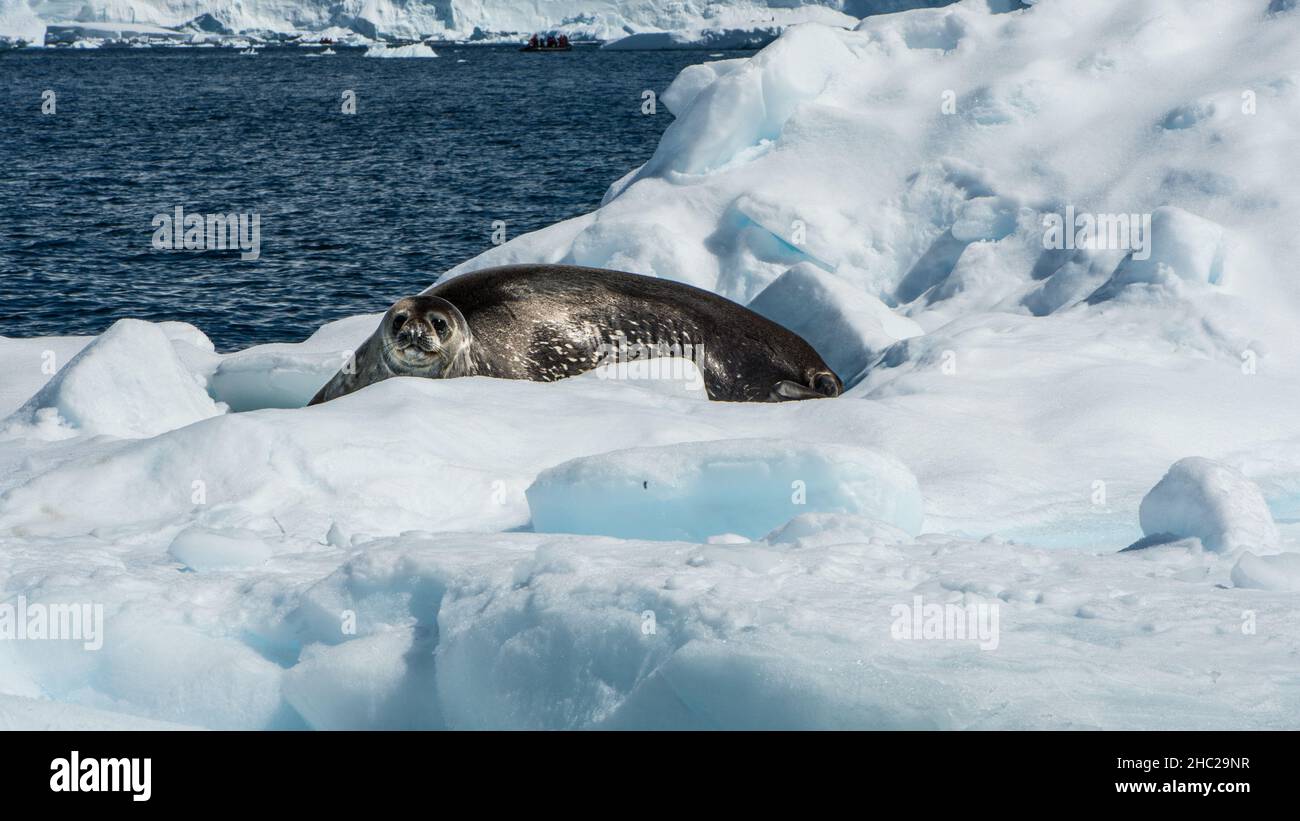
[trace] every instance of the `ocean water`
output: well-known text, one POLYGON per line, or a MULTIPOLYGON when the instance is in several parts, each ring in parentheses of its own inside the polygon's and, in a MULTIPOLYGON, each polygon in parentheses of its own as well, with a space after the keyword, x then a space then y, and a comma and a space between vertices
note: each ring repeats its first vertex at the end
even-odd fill
POLYGON ((711 58, 702 52, 607 52, 581 48, 566 54, 520 54, 513 47, 438 48, 438 59, 372 59, 356 48, 313 59, 297 48, 269 49, 254 57, 228 49, 13 50, 0 52, 0 336, 96 334, 121 317, 192 322, 225 351, 261 342, 302 340, 325 321, 386 308, 393 300, 427 287, 450 267, 491 247, 496 220, 510 237, 593 210, 610 184, 649 157, 672 115, 660 104, 655 115, 642 114, 642 91, 662 92, 682 67, 711 58), (237 250, 156 250, 154 217, 174 214, 178 205, 187 213, 258 215, 261 257, 245 261, 237 250), (354 92, 355 114, 342 113, 347 91, 354 92))

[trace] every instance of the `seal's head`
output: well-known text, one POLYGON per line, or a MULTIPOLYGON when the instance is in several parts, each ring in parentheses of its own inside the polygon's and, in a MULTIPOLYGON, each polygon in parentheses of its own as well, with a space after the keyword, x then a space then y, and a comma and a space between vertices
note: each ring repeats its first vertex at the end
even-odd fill
POLYGON ((433 296, 420 295, 401 299, 392 306, 384 317, 382 328, 384 357, 391 370, 398 375, 433 377, 450 376, 468 352, 471 336, 469 327, 460 311, 447 300, 433 296))
POLYGON ((843 383, 835 373, 827 369, 816 367, 804 368, 804 385, 788 380, 780 381, 774 386, 769 396, 770 401, 797 400, 836 397, 843 393, 843 383))

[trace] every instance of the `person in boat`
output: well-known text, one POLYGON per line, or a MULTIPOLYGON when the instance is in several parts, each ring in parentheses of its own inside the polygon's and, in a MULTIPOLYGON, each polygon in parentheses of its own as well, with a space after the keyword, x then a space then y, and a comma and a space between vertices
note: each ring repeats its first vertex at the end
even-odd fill
POLYGON ((533 34, 528 42, 528 48, 539 48, 539 38, 537 34, 533 34))
POLYGON ((565 48, 569 47, 569 41, 566 34, 561 34, 558 38, 558 44, 560 48, 565 48))
POLYGON ((546 42, 546 48, 554 48, 558 47, 557 41, 554 35, 548 35, 546 42))

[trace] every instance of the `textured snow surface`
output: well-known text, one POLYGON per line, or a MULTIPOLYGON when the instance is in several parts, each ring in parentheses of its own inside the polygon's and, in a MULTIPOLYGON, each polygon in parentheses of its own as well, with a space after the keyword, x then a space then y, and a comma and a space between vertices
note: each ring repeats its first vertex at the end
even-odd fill
POLYGON ((511 261, 562 261, 632 270, 706 286, 798 328, 851 383, 841 398, 766 406, 704 402, 689 373, 658 381, 625 365, 557 383, 392 379, 322 406, 301 407, 373 329, 379 315, 341 318, 298 345, 267 345, 221 356, 194 327, 123 322, 99 338, 0 339, 0 605, 101 604, 103 648, 62 640, 0 640, 0 726, 403 727, 870 727, 1271 728, 1299 726, 1300 582, 1300 367, 1294 214, 1300 212, 1300 15, 1257 3, 1049 0, 1006 14, 969 2, 869 18, 854 30, 800 25, 753 57, 686 69, 660 99, 677 115, 652 159, 612 185, 601 210, 510 241, 458 270, 511 261), (1094 214, 1150 214, 1150 248, 1044 248, 1044 217, 1071 208, 1094 214), (942 621, 951 612, 973 615, 970 634, 942 621))

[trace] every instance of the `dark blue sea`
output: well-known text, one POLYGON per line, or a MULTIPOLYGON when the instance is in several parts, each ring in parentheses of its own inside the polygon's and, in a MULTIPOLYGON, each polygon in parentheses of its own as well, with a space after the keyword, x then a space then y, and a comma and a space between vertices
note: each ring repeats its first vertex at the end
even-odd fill
POLYGON ((298 48, 269 49, 250 57, 231 49, 12 50, 0 52, 0 336, 96 334, 121 317, 193 322, 224 351, 260 342, 302 340, 326 320, 385 309, 396 298, 425 288, 450 267, 491 247, 494 220, 512 237, 595 209, 609 184, 649 157, 671 116, 661 104, 653 117, 641 113, 643 90, 663 91, 681 68, 708 58, 702 52, 608 52, 590 48, 552 54, 523 54, 510 47, 439 47, 437 59, 373 59, 356 48, 313 59, 298 48), (179 206, 187 213, 257 214, 260 222, 260 259, 245 262, 237 250, 170 251, 153 248, 154 218, 179 206), (355 91, 356 114, 342 113, 343 93, 355 91), (41 113, 47 90, 53 91, 54 114, 41 113))

